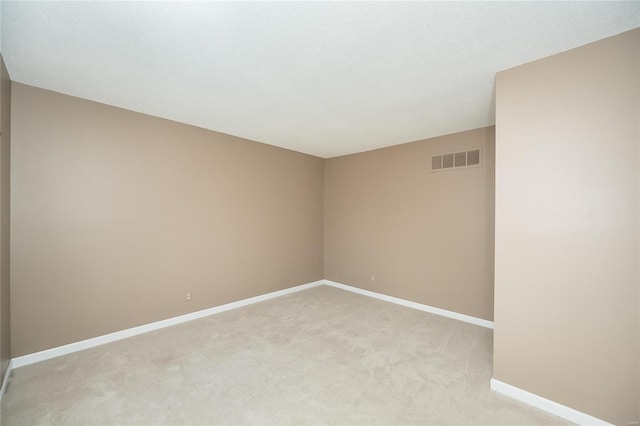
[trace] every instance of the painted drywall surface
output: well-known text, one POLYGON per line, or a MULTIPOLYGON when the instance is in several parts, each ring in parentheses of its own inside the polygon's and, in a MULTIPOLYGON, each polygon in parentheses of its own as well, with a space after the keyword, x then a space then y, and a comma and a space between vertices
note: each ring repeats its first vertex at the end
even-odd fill
POLYGON ((638 368, 639 196, 639 121, 640 114, 639 81, 640 29, 502 72, 497 75, 495 331, 494 378, 615 424, 638 420, 638 368))
POLYGON ((488 127, 368 152, 325 160, 325 277, 330 280, 489 320, 493 318, 494 128, 488 127), (481 147, 483 154, 483 167, 429 173, 430 155, 459 151, 481 147))
POLYGON ((12 302, 12 356, 17 356, 312 281, 323 279, 323 160, 318 158, 15 83, 12 102, 12 302), (188 303, 184 298, 187 292, 193 297, 188 303))
POLYGON ((10 168, 11 112, 11 82, 4 61, 0 55, 1 78, 0 83, 0 383, 3 379, 11 357, 10 348, 10 225, 10 168))

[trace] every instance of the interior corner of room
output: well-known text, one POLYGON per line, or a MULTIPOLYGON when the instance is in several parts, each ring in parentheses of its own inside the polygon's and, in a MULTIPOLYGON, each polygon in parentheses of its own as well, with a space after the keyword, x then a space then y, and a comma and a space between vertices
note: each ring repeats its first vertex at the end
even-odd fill
POLYGON ((111 335, 116 339, 149 331, 148 324, 170 325, 250 303, 325 284, 493 328, 493 389, 578 423, 625 424, 640 419, 640 29, 635 29, 498 72, 495 81, 495 124, 352 154, 324 158, 73 96, 11 80, 3 59, 0 98, 0 369, 4 393, 13 360, 63 347, 111 335), (478 149, 480 166, 432 170, 431 158, 478 149))

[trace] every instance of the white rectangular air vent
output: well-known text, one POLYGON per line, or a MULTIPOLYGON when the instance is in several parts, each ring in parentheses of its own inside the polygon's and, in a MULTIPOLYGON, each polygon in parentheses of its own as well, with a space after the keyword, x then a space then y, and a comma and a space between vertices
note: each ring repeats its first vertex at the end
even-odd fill
POLYGON ((439 171, 462 168, 477 167, 481 166, 481 148, 476 148, 471 150, 452 153, 433 155, 431 158, 431 171, 439 171))

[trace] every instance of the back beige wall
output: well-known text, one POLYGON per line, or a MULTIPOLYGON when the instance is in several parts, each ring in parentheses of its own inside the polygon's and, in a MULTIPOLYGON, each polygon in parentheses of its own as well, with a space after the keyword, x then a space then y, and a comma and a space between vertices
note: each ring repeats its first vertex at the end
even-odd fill
POLYGON ((640 30, 635 30, 499 73, 497 77, 496 218, 496 248, 494 378, 615 424, 625 425, 639 419, 639 320, 638 316, 639 262, 639 204, 640 30))
POLYGON ((11 284, 12 356, 17 356, 312 281, 323 279, 323 159, 241 139, 36 88, 14 83, 13 90, 11 284), (192 292, 192 301, 185 302, 186 292, 192 292))
POLYGON ((325 277, 330 280, 489 320, 493 320, 494 162, 494 127, 488 127, 348 156, 326 160, 325 179, 325 277), (482 167, 429 173, 430 155, 476 148, 483 148, 484 162, 482 167))

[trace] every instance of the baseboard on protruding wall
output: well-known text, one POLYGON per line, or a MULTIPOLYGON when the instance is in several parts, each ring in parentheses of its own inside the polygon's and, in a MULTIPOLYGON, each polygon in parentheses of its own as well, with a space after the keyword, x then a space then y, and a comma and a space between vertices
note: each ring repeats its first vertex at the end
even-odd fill
POLYGON ((490 384, 491 390, 502 394, 562 418, 580 425, 601 426, 614 426, 605 421, 576 410, 527 391, 492 378, 490 384))
POLYGON ((324 284, 323 280, 317 281, 257 296, 226 304, 190 313, 167 319, 84 340, 26 355, 12 359, 13 368, 17 368, 49 359, 54 358, 131 337, 152 331, 179 324, 201 318, 281 296, 318 286, 324 284))
POLYGON ((2 400, 10 379, 12 370, 13 368, 13 361, 11 360, 10 359, 7 369, 3 378, 2 384, 0 388, 0 401, 2 400))
POLYGON ((330 286, 359 294, 396 304, 434 314, 458 320, 480 326, 491 329, 494 328, 493 322, 488 320, 483 319, 463 314, 419 303, 387 295, 355 287, 324 279, 324 283, 330 286))

